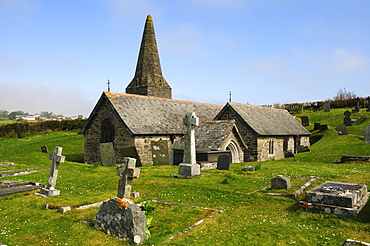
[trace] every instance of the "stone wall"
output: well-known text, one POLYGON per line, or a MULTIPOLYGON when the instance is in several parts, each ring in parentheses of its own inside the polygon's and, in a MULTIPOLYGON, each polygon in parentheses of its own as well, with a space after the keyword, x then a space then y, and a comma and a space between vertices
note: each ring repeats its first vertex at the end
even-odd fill
POLYGON ((114 127, 114 138, 113 143, 116 155, 116 159, 117 163, 123 163, 123 158, 120 154, 119 149, 124 147, 133 146, 134 144, 134 138, 130 134, 120 118, 117 114, 113 107, 107 100, 103 99, 103 100, 99 106, 99 109, 95 111, 96 114, 92 116, 89 126, 85 129, 84 138, 84 162, 89 164, 97 162, 101 162, 100 154, 99 145, 101 141, 101 133, 102 123, 106 118, 110 119, 114 127))
POLYGON ((258 154, 257 161, 263 161, 274 158, 275 160, 285 158, 285 151, 290 151, 294 154, 294 141, 293 137, 259 137, 257 141, 258 149, 258 154), (270 141, 273 141, 273 154, 269 154, 269 149, 270 141), (284 150, 284 141, 287 141, 287 145, 286 150, 284 150))

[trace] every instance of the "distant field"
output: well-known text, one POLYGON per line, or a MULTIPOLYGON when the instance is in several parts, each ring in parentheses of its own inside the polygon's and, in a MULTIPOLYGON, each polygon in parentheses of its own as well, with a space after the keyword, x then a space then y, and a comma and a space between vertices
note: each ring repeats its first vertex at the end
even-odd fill
MULTIPOLYGON (((143 245, 313 245, 342 245, 346 239, 353 239, 370 243, 370 202, 366 205, 357 217, 347 217, 330 214, 315 214, 299 210, 298 204, 303 195, 297 199, 269 195, 265 192, 279 192, 279 190, 258 191, 263 188, 270 186, 270 180, 280 174, 291 178, 292 188, 285 192, 294 192, 311 176, 320 177, 310 188, 327 181, 347 182, 370 185, 370 162, 335 164, 343 155, 370 155, 370 144, 364 144, 363 129, 370 121, 370 112, 363 112, 351 116, 357 121, 357 126, 347 127, 349 135, 339 137, 334 127, 342 123, 345 109, 334 109, 330 113, 316 112, 305 112, 296 115, 298 121, 302 115, 309 116, 310 124, 306 128, 314 134, 324 135, 322 139, 311 147, 311 151, 297 154, 293 158, 236 164, 231 164, 230 171, 212 170, 201 170, 202 177, 191 179, 177 179, 170 177, 177 172, 178 167, 169 165, 157 166, 145 164, 141 167, 140 178, 133 181, 133 191, 138 191, 142 195, 134 201, 155 200, 224 210, 210 218, 205 218, 212 210, 152 203, 155 207, 150 237, 143 245), (204 218, 204 222, 169 242, 164 241, 204 218), (261 164, 261 169, 253 172, 242 172, 243 166, 261 164), (328 125, 329 129, 322 132, 312 130, 315 122, 328 125)), ((45 145, 52 151, 55 146, 63 147, 63 153, 66 157, 66 162, 60 165, 56 188, 61 190, 61 196, 46 198, 36 196, 31 192, 0 197, 0 244, 13 245, 130 245, 82 223, 81 220, 92 218, 97 214, 99 208, 92 208, 85 210, 76 210, 76 206, 102 201, 116 196, 117 192, 118 177, 114 167, 105 167, 89 168, 83 161, 83 136, 76 131, 65 131, 31 136, 26 136, 22 139, 12 138, 0 138, 0 162, 16 162, 16 166, 4 167, 0 166, 0 173, 9 173, 4 171, 25 168, 50 168, 48 154, 40 152, 40 146, 45 145), (56 211, 42 209, 45 203, 72 207, 72 211, 62 215, 56 211)), ((46 184, 49 174, 48 170, 21 176, 0 178, 0 180, 31 181, 46 184)))
POLYGON ((0 125, 4 124, 8 124, 15 123, 18 121, 10 120, 0 120, 0 125))

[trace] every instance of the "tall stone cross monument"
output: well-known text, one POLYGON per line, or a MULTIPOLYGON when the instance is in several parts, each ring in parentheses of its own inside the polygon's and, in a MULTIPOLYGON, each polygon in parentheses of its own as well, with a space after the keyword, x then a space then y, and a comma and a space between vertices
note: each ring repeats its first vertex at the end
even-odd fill
POLYGON ((195 129, 199 124, 199 118, 197 117, 196 116, 194 112, 190 112, 192 113, 187 113, 183 119, 183 124, 185 125, 186 129, 185 135, 184 138, 184 150, 183 161, 184 162, 179 165, 179 174, 185 176, 193 176, 200 175, 200 166, 196 162, 195 136, 195 129))
POLYGON ((58 173, 59 167, 59 163, 63 163, 65 160, 65 156, 62 156, 62 147, 55 147, 54 152, 49 155, 49 160, 52 160, 51 168, 50 172, 50 176, 48 180, 48 184, 47 188, 45 188, 41 189, 40 193, 49 197, 51 196, 55 196, 60 195, 60 191, 55 189, 58 173))
POLYGON ((116 170, 117 174, 120 178, 118 188, 118 192, 117 197, 120 198, 124 198, 129 199, 131 194, 132 182, 133 178, 139 178, 140 173, 140 169, 136 168, 135 169, 136 160, 135 158, 125 157, 124 156, 124 161, 123 165, 117 166, 116 170))

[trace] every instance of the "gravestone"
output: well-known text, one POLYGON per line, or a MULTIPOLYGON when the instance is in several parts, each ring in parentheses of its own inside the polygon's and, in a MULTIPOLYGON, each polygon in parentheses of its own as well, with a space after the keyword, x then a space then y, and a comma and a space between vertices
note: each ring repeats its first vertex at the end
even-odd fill
POLYGON ((231 159, 229 155, 222 155, 218 157, 217 164, 217 169, 220 170, 229 170, 230 164, 230 159, 231 159))
POLYGON ((367 101, 367 105, 368 107, 366 111, 369 112, 370 112, 370 97, 369 95, 366 99, 367 101))
POLYGON ((350 118, 351 114, 351 112, 347 110, 347 111, 344 112, 345 117, 344 118, 344 125, 347 126, 352 126, 352 119, 350 118))
POLYGON ((278 176, 272 179, 271 182, 271 189, 289 189, 291 187, 290 180, 289 178, 282 175, 278 175, 278 176))
POLYGON ((115 166, 116 164, 115 152, 113 144, 113 142, 108 142, 106 143, 100 143, 99 145, 101 160, 101 165, 104 166, 115 166))
POLYGON ((301 118, 302 126, 309 126, 309 120, 308 116, 302 116, 301 118))
POLYGON ((170 164, 169 152, 168 147, 168 141, 166 140, 159 140, 157 141, 151 141, 152 154, 153 162, 154 165, 166 165, 170 164))
POLYGON ((365 143, 368 144, 370 143, 370 124, 364 129, 364 133, 365 143))
POLYGON ((338 135, 347 135, 347 132, 346 125, 338 125, 340 126, 336 126, 338 127, 336 128, 338 132, 338 135))
POLYGON ((44 145, 42 146, 41 147, 41 152, 44 153, 48 153, 48 147, 44 145))
POLYGON ((326 101, 324 104, 324 112, 330 112, 330 101, 326 101))
POLYGON ((135 169, 136 159, 127 157, 126 158, 125 156, 123 165, 121 165, 117 166, 116 171, 117 175, 120 176, 118 188, 118 192, 117 197, 121 198, 125 198, 129 199, 131 194, 132 182, 133 178, 139 178, 140 173, 140 169, 136 168, 135 169))
POLYGON ((143 243, 148 236, 146 229, 146 217, 138 205, 127 199, 116 198, 112 198, 108 200, 103 202, 98 213, 96 217, 95 228, 115 237, 120 240, 128 241, 130 244, 135 245, 143 243))
POLYGON ((59 164, 64 162, 65 160, 65 156, 62 156, 62 148, 60 147, 55 147, 54 152, 49 155, 49 160, 52 160, 51 168, 50 172, 50 176, 48 180, 48 184, 47 188, 42 188, 40 191, 41 194, 49 197, 51 196, 55 196, 60 195, 60 191, 55 189, 56 185, 57 177, 58 176, 59 164))
POLYGON ((364 207, 368 199, 369 193, 366 185, 352 184, 348 183, 334 182, 326 182, 306 192, 305 200, 300 201, 300 208, 304 210, 313 212, 318 213, 332 213, 340 215, 357 216, 358 212, 364 207))
POLYGON ((319 130, 321 125, 320 123, 314 123, 314 130, 319 130))
POLYGON ((325 125, 320 125, 320 131, 324 131, 328 129, 328 128, 327 124, 323 124, 325 125))
POLYGON ((353 108, 352 113, 359 113, 360 111, 360 99, 358 96, 356 99, 356 105, 354 109, 353 108))
POLYGON ((184 150, 183 163, 179 164, 179 168, 178 169, 179 175, 188 176, 196 176, 200 175, 200 165, 196 163, 195 137, 195 129, 199 124, 199 118, 197 117, 196 116, 194 112, 190 113, 187 113, 184 118, 183 121, 184 126, 185 124, 186 130, 184 138, 184 150))

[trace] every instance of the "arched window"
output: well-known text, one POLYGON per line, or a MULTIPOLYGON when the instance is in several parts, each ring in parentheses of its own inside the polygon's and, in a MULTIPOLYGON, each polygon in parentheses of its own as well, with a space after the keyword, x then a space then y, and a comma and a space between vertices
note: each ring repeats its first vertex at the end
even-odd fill
POLYGON ((114 125, 113 125, 111 120, 109 119, 111 118, 105 118, 102 123, 101 128, 101 137, 100 141, 101 143, 112 142, 114 141, 115 131, 114 125))

